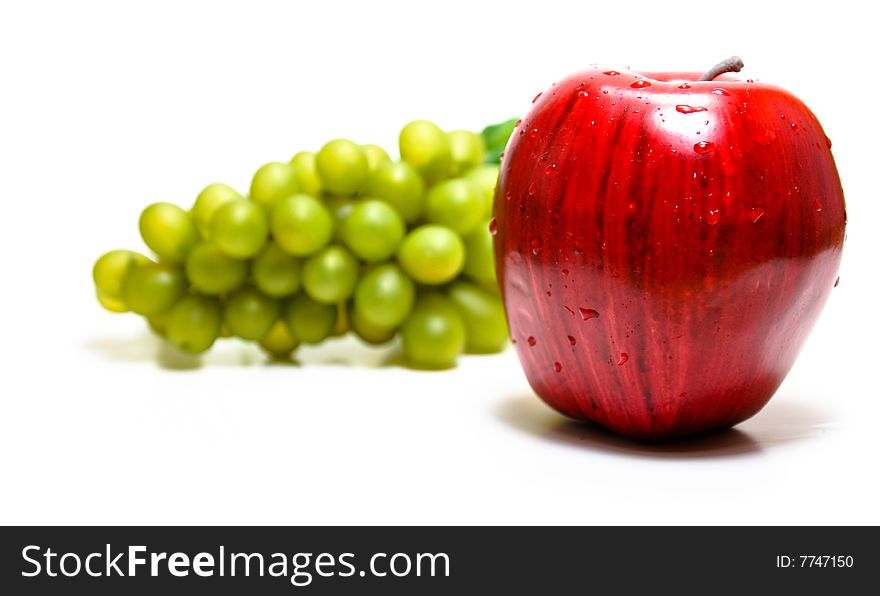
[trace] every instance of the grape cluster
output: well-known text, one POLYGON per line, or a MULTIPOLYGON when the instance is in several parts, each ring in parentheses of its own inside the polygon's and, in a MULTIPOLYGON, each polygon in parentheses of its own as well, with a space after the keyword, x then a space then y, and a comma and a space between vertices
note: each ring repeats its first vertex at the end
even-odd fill
POLYGON ((194 355, 208 350, 218 338, 232 336, 255 341, 272 357, 289 358, 299 344, 313 344, 351 332, 370 344, 382 344, 400 335, 404 357, 415 366, 438 368, 452 366, 462 351, 481 353, 502 351, 507 339, 507 326, 496 283, 489 223, 498 164, 488 162, 484 136, 465 130, 445 132, 428 120, 407 123, 399 135, 400 160, 392 160, 382 148, 341 139, 328 142, 317 152, 300 151, 288 162, 267 163, 254 174, 247 197, 225 184, 213 183, 200 192, 189 211, 165 201, 148 206, 139 217, 140 234, 156 259, 128 250, 114 250, 98 258, 93 271, 98 301, 111 312, 134 312, 145 317, 151 329, 180 350, 194 355))

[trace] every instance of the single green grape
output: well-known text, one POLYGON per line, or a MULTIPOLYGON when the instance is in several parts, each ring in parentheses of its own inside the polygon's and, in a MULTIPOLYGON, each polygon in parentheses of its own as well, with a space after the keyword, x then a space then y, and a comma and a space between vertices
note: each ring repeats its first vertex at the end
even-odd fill
POLYGON ((448 297, 458 309, 464 323, 466 332, 466 342, 465 349, 471 353, 492 353, 502 351, 507 344, 508 338, 508 331, 504 308, 500 298, 473 284, 461 281, 454 281, 448 289, 448 297))
POLYGON ((229 296, 225 304, 223 321, 232 334, 247 340, 259 340, 268 333, 275 322, 279 319, 281 311, 281 304, 279 300, 265 295, 255 288, 251 287, 243 287, 229 296))
POLYGON ((492 217, 494 195, 500 168, 498 164, 482 164, 470 171, 465 177, 471 180, 474 184, 481 202, 481 219, 487 219, 492 217))
POLYGON ((253 177, 250 188, 250 200, 268 209, 278 201, 291 196, 299 192, 299 187, 297 183, 295 169, 291 163, 271 162, 259 168, 253 177))
POLYGON ((428 191, 426 198, 426 218, 428 222, 443 225, 462 235, 473 231, 483 218, 482 207, 479 195, 473 183, 465 178, 455 178, 438 183, 428 191))
POLYGON ((298 194, 280 200, 273 206, 270 216, 270 228, 275 241, 282 249, 294 256, 305 256, 315 253, 326 245, 333 235, 333 219, 329 210, 317 199, 308 195, 298 194))
POLYGON ((101 256, 96 262, 93 268, 93 278, 96 288, 98 300, 104 308, 113 312, 124 312, 128 310, 121 299, 123 283, 128 274, 137 267, 152 262, 147 257, 137 252, 126 250, 113 250, 101 256))
POLYGON ((364 273, 355 290, 353 302, 353 310, 364 324, 381 329, 394 330, 404 322, 412 309, 415 299, 415 284, 396 264, 386 263, 375 267, 364 273))
POLYGON ((144 316, 153 316, 169 310, 180 298, 186 291, 186 278, 178 266, 167 263, 156 263, 150 262, 136 267, 130 271, 123 281, 121 296, 123 302, 128 309, 144 316))
POLYGON ((416 170, 408 163, 401 161, 397 162, 388 162, 381 165, 369 175, 364 191, 365 196, 378 198, 388 203, 396 209, 407 223, 413 222, 419 218, 423 209, 424 182, 416 170))
POLYGON ((165 336, 169 342, 181 351, 192 354, 199 354, 209 349, 220 335, 222 318, 221 306, 217 298, 195 295, 189 295, 180 300, 169 313, 165 331, 165 336))
POLYGON ((298 347, 298 342, 292 334, 286 322, 282 319, 277 319, 267 334, 265 334, 259 342, 260 346, 274 358, 289 358, 292 352, 298 347))
POLYGON ((415 229, 406 235, 399 248, 397 258, 404 271, 417 282, 430 285, 436 285, 449 282, 462 270, 465 260, 465 246, 458 234, 446 227, 429 223, 415 229))
POLYGON ((285 252, 275 243, 270 241, 252 263, 252 274, 254 282, 259 289, 265 294, 272 297, 280 298, 295 294, 300 288, 300 264, 299 260, 285 252))
POLYGON ((463 272, 466 276, 486 287, 497 287, 497 280, 494 259, 494 240, 489 227, 489 222, 484 222, 464 238, 466 257, 463 272))
POLYGON ((227 255, 215 244, 207 241, 202 241, 190 253, 185 263, 186 274, 193 288, 202 293, 210 295, 226 294, 235 290, 243 284, 248 274, 248 265, 246 261, 232 258, 227 255))
POLYGON ((365 200, 356 204, 342 224, 341 235, 349 249, 359 258, 367 262, 373 262, 385 260, 393 256, 404 236, 406 229, 404 221, 394 208, 380 200, 365 200))
POLYGON ((188 253, 199 240, 199 234, 195 225, 189 214, 177 205, 165 202, 159 202, 148 206, 141 214, 139 221, 140 234, 148 247, 163 261, 174 263, 180 263, 184 261, 188 253))
POLYGON ((293 336, 302 342, 311 344, 319 343, 329 337, 335 328, 337 316, 337 305, 323 304, 316 302, 304 294, 299 294, 288 301, 283 314, 284 319, 288 325, 293 336))
POLYGON ((268 236, 268 219, 263 208, 257 204, 246 200, 235 200, 227 203, 217 209, 211 221, 211 231, 210 236, 213 242, 228 256, 239 259, 247 259, 256 256, 266 243, 268 236))
POLYGON ((451 162, 448 174, 452 177, 460 176, 485 161, 486 146, 482 136, 474 132, 466 130, 454 130, 446 134, 450 145, 451 162))
POLYGON ((416 120, 404 126, 400 133, 399 140, 399 146, 401 158, 414 167, 428 184, 435 183, 446 176, 449 170, 451 162, 451 150, 449 140, 444 132, 437 125, 425 120, 416 120))
POLYGON ((380 345, 388 342, 392 340, 396 333, 396 328, 384 328, 376 326, 368 321, 353 308, 349 311, 350 325, 352 330, 360 339, 369 344, 376 345, 380 345))
POLYGON ((373 144, 364 144, 360 146, 367 159, 367 167, 368 175, 376 170, 380 166, 391 161, 391 159, 387 152, 380 146, 373 144))
POLYGON ((107 311, 115 313, 122 313, 129 312, 129 309, 121 298, 114 297, 101 290, 96 288, 96 297, 100 305, 107 311))
POLYGON ((334 304, 348 299, 353 292, 358 277, 360 265, 348 250, 338 245, 331 245, 310 257, 304 263, 302 269, 302 284, 305 291, 313 300, 325 304, 334 304))
POLYGON ((464 350, 466 339, 466 329, 461 315, 453 304, 443 296, 436 294, 426 294, 420 297, 410 316, 403 325, 401 332, 404 356, 413 364, 428 368, 447 368, 453 366, 457 358, 464 350))
POLYGON ((149 327, 158 337, 166 337, 167 333, 167 326, 170 314, 167 310, 166 312, 151 316, 146 318, 149 327))
POLYGON ((368 171, 368 162, 367 157, 361 147, 347 139, 336 139, 325 144, 318 152, 316 158, 316 167, 324 188, 329 193, 339 196, 353 196, 364 186, 368 171))
POLYGON ((200 233, 203 238, 209 238, 210 234, 210 225, 211 219, 217 209, 227 202, 244 199, 241 194, 226 184, 218 183, 213 183, 204 188, 197 197, 190 211, 192 217, 200 233))
POLYGON ((320 197, 323 191, 323 187, 317 170, 315 153, 308 151, 301 151, 294 155, 291 162, 295 169, 295 176, 300 192, 316 197, 320 197))

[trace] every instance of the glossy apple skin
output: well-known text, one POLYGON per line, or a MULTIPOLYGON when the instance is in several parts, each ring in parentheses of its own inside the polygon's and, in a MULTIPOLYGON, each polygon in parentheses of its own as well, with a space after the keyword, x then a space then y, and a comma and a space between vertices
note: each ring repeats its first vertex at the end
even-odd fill
POLYGON ((546 403, 567 416, 593 421, 624 435, 641 439, 671 438, 731 426, 757 413, 772 396, 792 366, 835 283, 843 246, 846 217, 843 193, 827 137, 815 116, 794 96, 775 86, 723 77, 710 82, 696 82, 699 73, 639 73, 590 70, 565 79, 539 96, 507 145, 495 198, 496 263, 513 341, 531 386, 546 403))

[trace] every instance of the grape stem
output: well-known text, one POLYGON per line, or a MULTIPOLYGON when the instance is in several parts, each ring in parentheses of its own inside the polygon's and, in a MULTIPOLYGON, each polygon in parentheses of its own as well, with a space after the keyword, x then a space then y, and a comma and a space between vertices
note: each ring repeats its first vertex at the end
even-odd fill
POLYGON ((715 65, 698 79, 700 81, 711 81, 721 74, 732 72, 740 72, 744 65, 742 60, 737 56, 732 56, 715 65))

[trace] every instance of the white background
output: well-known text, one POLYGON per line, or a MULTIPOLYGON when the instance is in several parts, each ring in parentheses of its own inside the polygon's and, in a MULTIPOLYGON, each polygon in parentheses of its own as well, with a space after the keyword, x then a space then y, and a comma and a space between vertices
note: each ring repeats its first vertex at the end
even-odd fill
POLYGON ((0 523, 422 524, 427 523, 792 524, 879 523, 880 392, 878 388, 878 90, 874 21, 847 3, 754 3, 664 2, 543 2, 350 3, 322 2, 8 2, 0 10, 0 238, 3 278, 0 306, 0 523), (232 343, 217 348, 199 369, 185 370, 147 334, 138 317, 104 313, 94 301, 90 272, 95 257, 113 247, 141 248, 135 221, 143 205, 162 199, 189 205, 201 187, 218 179, 244 190, 256 167, 341 136, 394 148, 398 128, 412 118, 427 117, 447 128, 478 128, 524 112, 537 91, 593 62, 649 70, 702 70, 735 52, 747 62, 743 75, 787 87, 810 105, 832 137, 851 217, 840 282, 797 364, 767 409, 734 431, 662 448, 633 444, 563 420, 534 397, 512 351, 493 357, 466 357, 456 370, 429 374, 381 364, 387 354, 345 342, 302 352, 303 366, 267 366, 257 351, 232 343))

